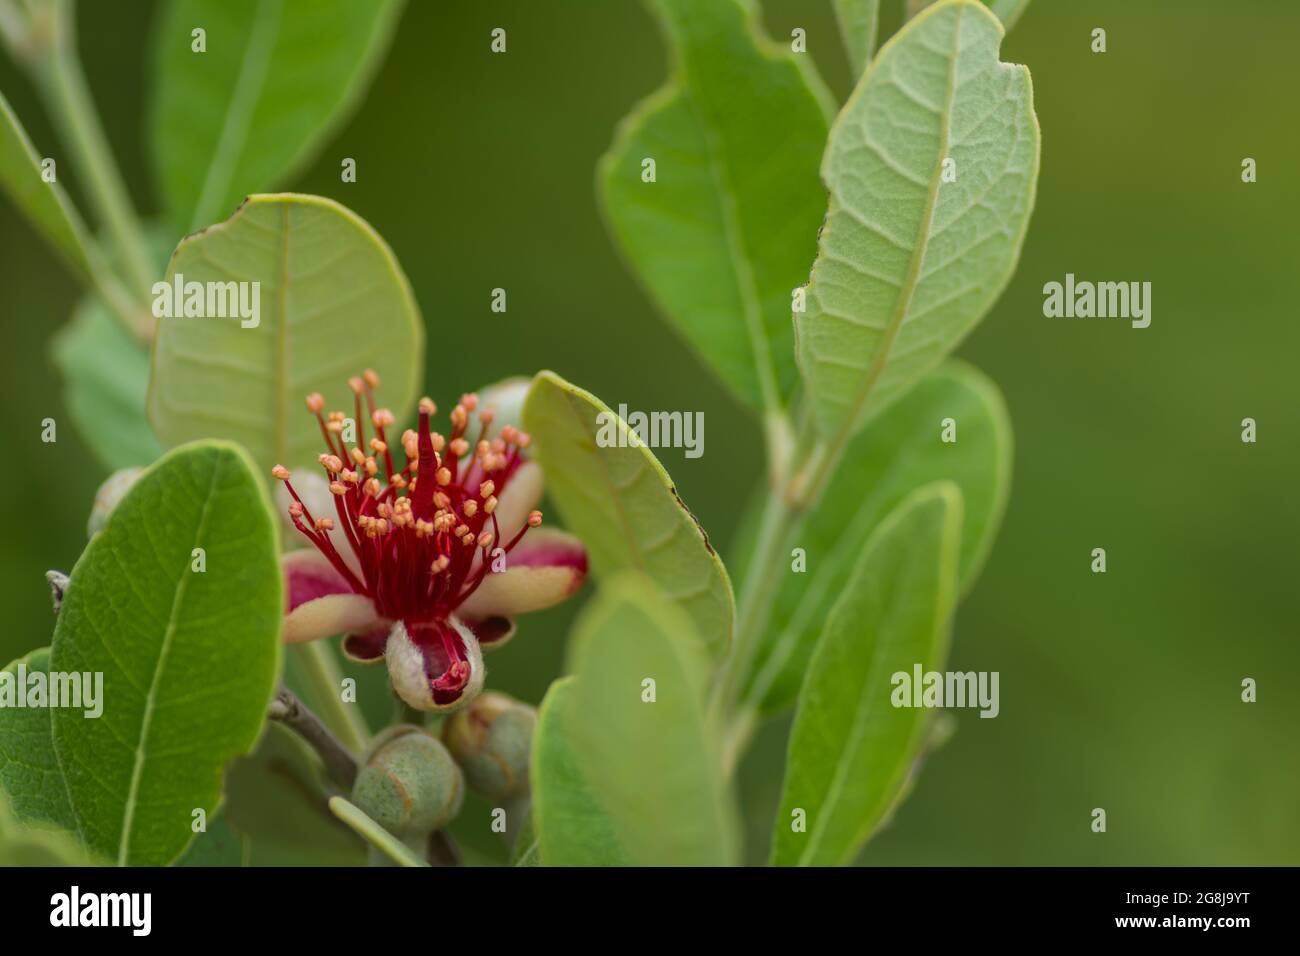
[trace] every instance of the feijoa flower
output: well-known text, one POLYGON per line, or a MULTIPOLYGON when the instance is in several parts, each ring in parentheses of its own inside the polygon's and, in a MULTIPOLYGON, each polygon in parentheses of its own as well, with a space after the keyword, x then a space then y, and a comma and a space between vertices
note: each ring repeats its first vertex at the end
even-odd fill
POLYGON ((484 686, 483 650, 502 646, 515 632, 514 615, 556 604, 581 587, 588 560, 582 543, 568 534, 540 527, 543 515, 534 509, 542 493, 541 467, 526 456, 531 437, 510 424, 495 429, 495 415, 474 393, 464 395, 451 411, 448 437, 430 430, 435 404, 427 398, 420 400, 418 429, 404 432, 397 444, 406 461, 399 469, 388 434, 395 421, 392 411, 375 405, 378 376, 371 371, 349 381, 354 397, 355 443, 344 442, 347 419, 343 411, 326 412, 322 395, 307 396, 307 408, 317 419, 326 450, 318 457, 322 473, 295 478, 281 465, 271 473, 285 484, 289 521, 315 548, 289 553, 284 560, 289 598, 283 638, 292 644, 343 633, 345 654, 368 663, 386 658, 394 689, 406 703, 421 710, 452 710, 470 701, 484 686), (374 430, 368 440, 363 422, 368 419, 374 430), (472 421, 478 434, 467 434, 472 421))

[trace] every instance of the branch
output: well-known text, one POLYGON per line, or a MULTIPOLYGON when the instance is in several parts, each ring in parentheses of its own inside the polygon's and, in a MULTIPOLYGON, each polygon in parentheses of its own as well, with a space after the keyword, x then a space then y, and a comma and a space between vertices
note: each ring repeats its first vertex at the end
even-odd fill
POLYGON ((350 794, 358 773, 358 761, 307 706, 283 684, 268 709, 268 718, 281 722, 301 736, 320 756, 331 779, 346 792, 350 794))

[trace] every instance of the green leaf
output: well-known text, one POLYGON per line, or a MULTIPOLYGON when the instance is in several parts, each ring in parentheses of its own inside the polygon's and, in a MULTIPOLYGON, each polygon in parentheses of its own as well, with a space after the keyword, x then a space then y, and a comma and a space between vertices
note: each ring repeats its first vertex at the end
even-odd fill
POLYGON ((253 754, 235 760, 227 770, 225 782, 226 797, 221 816, 248 842, 248 865, 333 866, 363 866, 367 860, 364 842, 332 816, 326 803, 332 791, 318 756, 292 732, 277 723, 269 723, 253 754))
POLYGON ((109 471, 150 464, 163 453, 144 414, 149 380, 149 354, 147 348, 127 332, 97 297, 87 297, 80 302, 70 322, 57 333, 52 345, 53 359, 63 378, 63 399, 80 437, 109 471))
MULTIPOLYGON (((706 727, 704 698, 708 683, 707 663, 688 618, 643 575, 628 573, 610 578, 581 613, 569 652, 575 680, 561 710, 576 768, 586 781, 595 804, 603 810, 619 846, 633 865, 716 866, 737 862, 738 835, 731 796, 722 775, 716 745, 706 727)), ((554 845, 543 816, 538 819, 544 858, 554 845)))
MULTIPOLYGON (((26 824, 50 824, 71 832, 76 832, 77 823, 70 804, 66 784, 55 753, 51 734, 53 709, 46 707, 16 707, 16 698, 0 706, 0 792, 7 794, 10 808, 17 821, 26 824)), ((23 695, 32 674, 49 674, 50 648, 40 648, 9 664, 1 681, 12 681, 16 694, 23 695)))
POLYGON ((901 503, 872 535, 840 599, 836 602, 808 669, 790 737, 784 791, 775 825, 772 860, 774 865, 829 865, 850 863, 893 803, 925 739, 926 709, 891 705, 891 675, 901 671, 911 675, 917 663, 926 671, 940 669, 946 660, 950 617, 955 602, 962 497, 954 484, 943 482, 919 490, 901 503), (806 812, 806 832, 796 832, 792 825, 796 809, 806 812))
POLYGON ((183 856, 175 862, 177 866, 190 867, 240 867, 246 864, 246 839, 233 829, 223 816, 218 816, 208 822, 206 831, 198 835, 183 856))
POLYGON ((361 219, 338 203, 319 197, 288 194, 252 197, 226 222, 185 238, 175 250, 165 281, 172 284, 179 273, 190 282, 260 282, 260 315, 256 327, 238 318, 164 318, 159 321, 148 400, 149 419, 165 447, 205 437, 225 438, 242 443, 264 474, 278 462, 290 467, 315 462, 321 443, 319 430, 303 406, 304 396, 318 391, 352 414, 353 403, 346 379, 371 367, 383 377, 379 401, 399 415, 413 404, 423 360, 423 330, 409 284, 387 244, 361 219))
POLYGON ((409 867, 425 867, 429 864, 415 855, 413 851, 343 796, 332 796, 328 803, 330 811, 388 859, 400 866, 409 867))
POLYGON ((765 713, 780 711, 793 702, 825 621, 826 610, 846 589, 862 543, 903 498, 920 486, 943 478, 955 482, 962 492, 964 506, 959 561, 961 591, 971 588, 991 547, 1005 509, 1011 478, 1012 430, 1005 406, 996 385, 979 371, 963 363, 949 361, 875 419, 851 442, 834 478, 806 520, 796 543, 806 554, 807 572, 784 575, 773 603, 770 622, 752 668, 745 699, 765 713), (944 443, 941 435, 944 419, 954 419, 956 442, 944 443))
POLYGON ((1001 21, 1005 30, 1009 32, 1029 6, 1030 0, 984 0, 988 7, 1001 21))
POLYGON ((509 862, 511 866, 522 867, 536 867, 542 865, 539 841, 535 830, 533 813, 531 807, 516 837, 510 853, 509 862))
POLYGON ((42 178, 41 161, 26 132, 4 96, 0 93, 0 188, 46 240, 75 268, 83 275, 90 275, 91 267, 85 244, 87 233, 82 220, 58 183, 48 183, 42 178))
MULTIPOLYGON (((535 848, 529 853, 521 854, 519 865, 532 856, 546 866, 625 866, 634 862, 620 843, 612 823, 593 795, 573 748, 570 726, 575 697, 572 676, 553 682, 541 704, 533 740, 530 775, 532 793, 531 836, 535 848)), ((525 834, 520 833, 520 843, 525 842, 525 834)))
POLYGON ((755 6, 747 0, 658 0, 653 4, 675 53, 676 66, 670 83, 644 101, 624 120, 598 170, 598 184, 612 231, 630 263, 668 317, 738 396, 762 412, 782 407, 797 383, 790 315, 792 291, 806 280, 826 202, 816 174, 833 107, 807 59, 761 36, 755 6), (656 182, 642 181, 642 161, 655 159, 656 182))
POLYGON ((403 5, 397 0, 181 0, 170 4, 155 35, 155 94, 150 117, 151 146, 166 202, 177 225, 195 230, 225 215, 247 195, 272 188, 306 164, 358 103, 383 57, 403 5), (193 52, 191 31, 200 26, 206 31, 206 53, 193 52))
POLYGON ((833 0, 833 9, 854 77, 860 77, 874 53, 878 35, 879 0, 833 0))
POLYGON ((725 655, 730 645, 734 616, 734 598, 726 571, 702 527, 682 501, 664 468, 623 421, 596 397, 546 370, 536 375, 524 406, 524 426, 534 439, 535 452, 545 471, 548 494, 557 506, 567 527, 585 542, 594 573, 601 575, 628 568, 648 574, 667 595, 685 610, 715 661, 725 655))
POLYGON ((53 637, 52 671, 102 674, 102 715, 88 719, 80 709, 56 709, 53 716, 55 748, 67 782, 73 813, 88 847, 121 864, 164 865, 178 857, 192 839, 192 811, 201 808, 211 817, 220 799, 222 770, 232 757, 251 750, 261 730, 280 664, 279 635, 283 605, 277 534, 268 495, 246 454, 232 444, 207 441, 178 449, 161 458, 131 488, 75 565, 53 637), (201 572, 193 549, 203 548, 201 572))
POLYGON ((928 8, 887 43, 862 78, 833 127, 821 173, 832 197, 809 287, 806 313, 796 315, 799 362, 813 401, 818 428, 832 449, 838 449, 865 420, 902 394, 957 345, 994 302, 1012 274, 1029 219, 1038 172, 1039 135, 1028 70, 998 62, 1002 27, 986 8, 970 0, 950 0, 928 8), (956 181, 944 182, 946 159, 953 159, 956 181))
POLYGON ((91 866, 102 862, 86 852, 71 834, 61 830, 38 826, 25 826, 13 817, 4 792, 0 789, 0 867, 91 866))

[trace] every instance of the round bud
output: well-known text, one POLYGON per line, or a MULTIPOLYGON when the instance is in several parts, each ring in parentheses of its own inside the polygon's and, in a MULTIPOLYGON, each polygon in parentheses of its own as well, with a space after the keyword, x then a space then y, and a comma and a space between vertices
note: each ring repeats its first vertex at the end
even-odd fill
POLYGON ((464 793, 463 775, 442 742, 423 729, 410 725, 401 725, 390 729, 375 739, 365 765, 358 775, 352 794, 352 802, 388 831, 402 838, 424 836, 448 824, 459 811, 464 793))
POLYGON ((529 763, 532 739, 537 717, 535 709, 500 692, 487 692, 480 695, 465 708, 451 716, 444 725, 443 740, 464 772, 468 787, 490 799, 504 799, 527 792, 529 785, 529 763))

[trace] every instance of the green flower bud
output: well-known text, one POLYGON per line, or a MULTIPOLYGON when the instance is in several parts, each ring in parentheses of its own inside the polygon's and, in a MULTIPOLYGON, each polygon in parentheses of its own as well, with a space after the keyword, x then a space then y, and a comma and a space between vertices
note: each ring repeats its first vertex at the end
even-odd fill
POLYGON ((449 823, 459 811, 464 796, 464 781, 462 773, 441 741, 423 729, 408 724, 389 729, 377 737, 353 787, 352 802, 389 832, 407 841, 423 837, 449 823))
POLYGON ((498 692, 486 692, 449 718, 444 725, 443 740, 464 772, 467 783, 476 792, 490 799, 504 799, 528 792, 531 742, 537 718, 536 709, 498 692))

